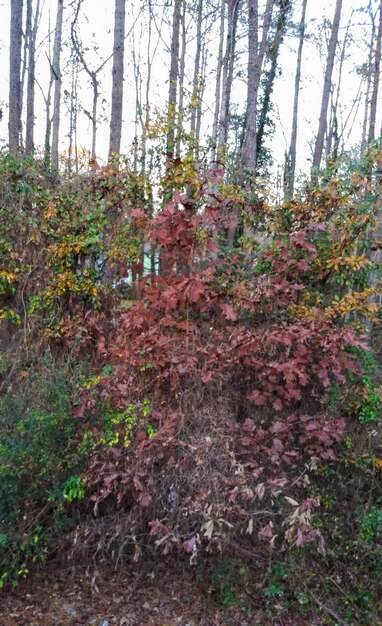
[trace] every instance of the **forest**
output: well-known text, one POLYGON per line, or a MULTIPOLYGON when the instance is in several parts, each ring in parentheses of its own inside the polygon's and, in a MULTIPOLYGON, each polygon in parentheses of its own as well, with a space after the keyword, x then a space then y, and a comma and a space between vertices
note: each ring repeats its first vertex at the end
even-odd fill
POLYGON ((382 0, 155 0, 102 2, 94 0, 9 0, 0 4, 4 35, 0 49, 2 94, 0 106, 0 626, 102 625, 139 626, 357 626, 382 624, 382 107, 381 88, 382 0))

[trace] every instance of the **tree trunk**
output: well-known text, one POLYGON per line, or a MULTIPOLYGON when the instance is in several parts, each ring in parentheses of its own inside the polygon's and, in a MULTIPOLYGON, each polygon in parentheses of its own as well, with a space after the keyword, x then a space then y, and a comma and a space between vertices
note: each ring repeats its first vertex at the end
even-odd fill
POLYGON ((170 72, 169 79, 168 110, 168 121, 169 129, 167 135, 167 159, 169 163, 173 160, 175 147, 175 128, 174 128, 176 108, 177 98, 177 89, 179 69, 179 46, 181 15, 181 10, 182 0, 174 0, 174 5, 172 29, 171 52, 170 72))
POLYGON ((52 81, 54 85, 53 107, 52 124, 52 147, 51 152, 52 164, 55 169, 58 170, 59 164, 59 137, 60 115, 61 93, 62 78, 61 73, 60 62, 62 42, 62 34, 63 14, 64 4, 63 0, 57 0, 57 12, 53 52, 52 71, 52 81))
POLYGON ((272 17, 273 7, 273 0, 267 0, 263 18, 262 37, 260 47, 258 37, 258 0, 248 0, 248 44, 247 97, 246 116, 244 134, 244 139, 241 158, 243 170, 252 176, 256 170, 257 156, 257 101, 264 59, 268 43, 268 36, 272 17))
POLYGON ((183 133, 183 123, 184 101, 184 86, 185 72, 186 50, 187 41, 186 40, 186 11, 187 9, 185 0, 182 1, 181 23, 181 49, 179 61, 178 84, 178 113, 177 126, 176 151, 176 157, 180 156, 183 133))
POLYGON ((374 59, 373 78, 373 86, 370 107, 369 127, 368 136, 368 143, 370 144, 375 138, 376 117, 377 109, 378 94, 380 75, 381 53, 382 25, 382 0, 381 0, 379 6, 379 16, 378 27, 374 59))
POLYGON ((220 30, 219 39, 219 45, 217 61, 216 77, 215 100, 215 106, 212 133, 212 150, 211 157, 212 161, 216 161, 216 150, 218 138, 218 129, 220 105, 221 93, 221 83, 223 63, 224 29, 225 31, 225 0, 221 0, 220 30))
POLYGON ((22 109, 21 96, 21 61, 22 39, 22 24, 23 0, 11 0, 10 35, 10 53, 9 57, 10 61, 9 72, 9 120, 8 124, 9 136, 9 150, 11 154, 16 154, 19 150, 20 146, 21 124, 21 113, 22 109))
POLYGON ((256 128, 257 106, 258 77, 260 72, 260 68, 258 64, 258 0, 248 0, 248 59, 247 82, 247 95, 246 116, 245 137, 242 154, 242 159, 243 169, 252 175, 255 171, 256 163, 256 128))
POLYGON ((35 54, 37 30, 40 17, 40 0, 38 0, 32 26, 32 0, 28 0, 29 9, 31 16, 31 20, 29 32, 25 32, 28 39, 28 64, 27 87, 26 129, 26 141, 25 146, 27 154, 33 154, 34 150, 34 129, 35 117, 34 113, 35 93, 35 54))
POLYGON ((297 137, 298 127, 298 118, 299 98, 301 77, 302 55, 305 32, 305 23, 307 3, 308 0, 303 0, 301 18, 299 28, 299 44, 298 48, 296 72, 295 78, 294 93, 293 114, 292 123, 291 140, 287 158, 285 178, 286 195, 291 198, 293 197, 294 191, 296 164, 297 137))
POLYGON ((220 112, 219 123, 219 130, 218 147, 220 151, 226 146, 228 135, 229 113, 235 55, 236 37, 236 32, 238 17, 238 12, 240 0, 228 0, 228 23, 225 54, 223 61, 222 86, 222 92, 220 112))
POLYGON ((126 0, 115 0, 114 29, 114 36, 112 82, 112 102, 110 126, 109 159, 112 157, 113 153, 119 154, 121 142, 123 102, 123 86, 124 64, 124 49, 126 0))
MULTIPOLYGON (((270 68, 266 75, 264 89, 261 112, 257 125, 256 140, 256 160, 255 169, 257 169, 264 152, 264 135, 270 109, 271 101, 271 97, 275 80, 280 47, 284 37, 287 25, 287 17, 292 5, 290 0, 282 0, 280 4, 280 10, 273 39, 270 45, 269 57, 271 62, 270 68)), ((258 62, 261 69, 262 65, 261 57, 258 62)))
POLYGON ((369 0, 368 10, 371 21, 371 35, 367 65, 367 80, 365 98, 364 114, 363 121, 360 152, 362 157, 365 153, 367 145, 369 113, 370 95, 372 83, 373 69, 373 48, 375 36, 375 24, 374 13, 373 15, 371 0, 369 0))
POLYGON ((197 13, 197 22, 196 45, 193 82, 192 100, 191 119, 190 124, 191 134, 195 135, 196 127, 197 108, 199 103, 200 95, 199 91, 200 89, 200 62, 201 58, 202 36, 202 18, 203 0, 198 0, 197 13))
POLYGON ((335 54, 338 41, 338 33, 341 16, 342 0, 336 0, 336 4, 334 17, 331 30, 325 74, 319 122, 313 158, 313 168, 319 168, 321 161, 324 144, 325 135, 327 123, 327 114, 331 88, 333 70, 335 58, 335 54))

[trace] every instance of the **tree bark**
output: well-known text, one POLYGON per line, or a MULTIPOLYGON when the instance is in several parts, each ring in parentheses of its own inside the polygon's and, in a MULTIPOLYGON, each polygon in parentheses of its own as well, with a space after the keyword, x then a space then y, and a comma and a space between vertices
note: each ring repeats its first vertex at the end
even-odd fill
POLYGON ((112 157, 113 153, 120 154, 122 126, 123 100, 124 52, 125 24, 126 0, 115 0, 114 29, 114 36, 112 82, 112 102, 110 126, 109 159, 112 157))
MULTIPOLYGON (((264 152, 264 135, 270 109, 271 101, 271 97, 275 80, 280 47, 284 37, 287 26, 287 17, 292 5, 290 0, 282 0, 280 4, 280 9, 277 21, 275 33, 272 41, 270 45, 269 56, 271 64, 269 70, 266 75, 261 109, 259 119, 257 124, 256 141, 256 169, 257 169, 261 158, 264 152)), ((261 69, 263 59, 260 57, 258 62, 261 69)))
POLYGON ((182 0, 174 0, 174 6, 172 28, 171 53, 168 100, 168 125, 169 127, 167 135, 167 158, 170 163, 174 157, 175 143, 175 130, 174 126, 177 100, 177 89, 179 69, 179 42, 180 36, 181 10, 182 0))
POLYGON ((35 13, 32 25, 32 0, 28 0, 29 9, 31 18, 29 32, 25 32, 28 39, 28 64, 27 87, 26 127, 25 149, 27 154, 33 154, 34 150, 34 132, 35 116, 34 112, 35 96, 35 55, 37 31, 40 17, 40 0, 37 0, 35 13))
POLYGON ((261 43, 259 47, 258 29, 259 27, 258 4, 258 0, 248 0, 248 44, 247 97, 246 114, 243 145, 241 158, 243 170, 251 176, 255 173, 257 158, 257 101, 264 59, 268 44, 268 36, 272 17, 273 7, 273 0, 267 0, 263 18, 262 35, 261 43))
POLYGON ((369 51, 367 65, 367 82, 366 87, 364 111, 360 152, 363 157, 367 146, 368 130, 370 95, 372 83, 373 67, 373 48, 375 36, 375 22, 371 0, 369 0, 368 10, 371 21, 371 35, 369 47, 369 51))
POLYGON ((197 13, 197 22, 196 45, 194 68, 192 100, 191 120, 190 123, 191 134, 195 135, 197 111, 200 95, 199 91, 200 89, 200 73, 202 38, 202 18, 203 0, 198 0, 197 13))
POLYGON ((54 85, 53 107, 52 122, 52 145, 51 154, 52 164, 55 169, 58 170, 59 164, 59 138, 60 116, 61 92, 62 78, 60 64, 62 41, 62 34, 63 14, 64 4, 63 0, 57 0, 57 8, 55 34, 54 41, 52 66, 51 70, 52 74, 52 81, 54 85))
POLYGON ((9 150, 11 154, 17 154, 20 148, 22 102, 21 101, 21 61, 22 39, 22 26, 23 0, 11 0, 10 35, 10 53, 9 57, 10 61, 9 72, 9 120, 8 124, 9 138, 9 150))
POLYGON ((291 138, 287 159, 285 180, 286 194, 291 198, 293 198, 295 181, 296 161, 297 140, 298 126, 298 118, 299 98, 301 77, 302 55, 305 32, 305 23, 307 3, 308 0, 303 0, 301 18, 299 28, 299 41, 294 89, 294 95, 293 112, 291 138))
POLYGON ((186 38, 186 0, 182 0, 181 23, 181 45, 179 62, 178 83, 178 113, 176 147, 176 156, 180 157, 181 146, 183 134, 183 123, 184 101, 184 87, 185 73, 186 51, 186 47, 187 43, 186 38))
POLYGON ((313 168, 319 168, 321 161, 327 124, 327 114, 331 88, 333 70, 338 39, 338 35, 341 16, 342 0, 336 0, 336 4, 334 17, 331 30, 331 34, 328 49, 328 53, 325 73, 323 90, 318 129, 313 158, 313 168))
POLYGON ((381 0, 379 6, 379 15, 377 36, 374 59, 373 78, 373 86, 370 107, 369 127, 368 134, 368 143, 370 144, 375 138, 376 117, 379 85, 380 76, 381 54, 382 26, 382 0, 381 0))
POLYGON ((211 157, 212 161, 216 161, 216 150, 218 139, 218 129, 220 105, 221 93, 221 85, 223 62, 224 30, 225 32, 225 0, 221 0, 219 45, 217 61, 216 77, 215 100, 215 104, 214 117, 212 131, 212 148, 211 157))
POLYGON ((228 136, 229 114, 230 102, 232 85, 235 55, 236 39, 236 33, 240 0, 228 0, 228 25, 227 32, 225 53, 223 61, 222 84, 222 92, 219 122, 219 127, 218 148, 221 152, 226 145, 228 136))

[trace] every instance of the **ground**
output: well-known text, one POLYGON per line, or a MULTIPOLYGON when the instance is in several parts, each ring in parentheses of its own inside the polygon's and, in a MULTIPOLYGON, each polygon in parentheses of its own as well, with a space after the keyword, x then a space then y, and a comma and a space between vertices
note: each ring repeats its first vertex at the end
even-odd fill
POLYGON ((297 617, 267 616, 260 610, 243 611, 236 607, 225 609, 221 605, 221 599, 185 567, 176 571, 163 563, 155 572, 146 565, 128 573, 116 573, 106 569, 99 571, 97 575, 79 567, 39 573, 26 579, 15 589, 2 592, 0 599, 0 626, 253 626, 320 626, 326 622, 319 620, 312 622, 312 617, 297 617))

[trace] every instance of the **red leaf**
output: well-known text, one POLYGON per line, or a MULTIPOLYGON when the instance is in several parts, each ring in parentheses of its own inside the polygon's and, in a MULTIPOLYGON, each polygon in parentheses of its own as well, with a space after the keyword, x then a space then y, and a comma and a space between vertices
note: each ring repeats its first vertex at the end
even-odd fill
POLYGON ((276 434, 277 433, 287 430, 287 426, 282 422, 275 422, 272 426, 271 428, 271 432, 276 434))
POLYGON ((273 524, 274 523, 270 522, 264 527, 263 527, 259 534, 260 534, 261 537, 266 538, 272 538, 273 536, 273 524))
POLYGON ((247 395, 248 400, 259 406, 263 406, 266 402, 266 396, 259 391, 258 390, 254 390, 247 395))
POLYGON ((206 384, 210 382, 212 378, 213 374, 213 372, 209 370, 209 371, 204 372, 201 377, 202 382, 206 384))
POLYGON ((186 552, 190 554, 196 551, 196 540, 195 536, 192 536, 188 541, 183 544, 183 546, 186 552))
POLYGON ((281 400, 280 399, 276 399, 273 403, 273 408, 277 411, 278 411, 282 410, 283 406, 283 404, 281 400))
POLYGON ((227 319, 231 321, 236 321, 237 319, 237 315, 233 308, 230 304, 226 303, 222 304, 221 305, 221 309, 224 316, 227 319))
POLYGON ((152 499, 150 495, 147 491, 144 491, 140 493, 137 499, 140 504, 144 507, 146 507, 151 503, 152 499))

